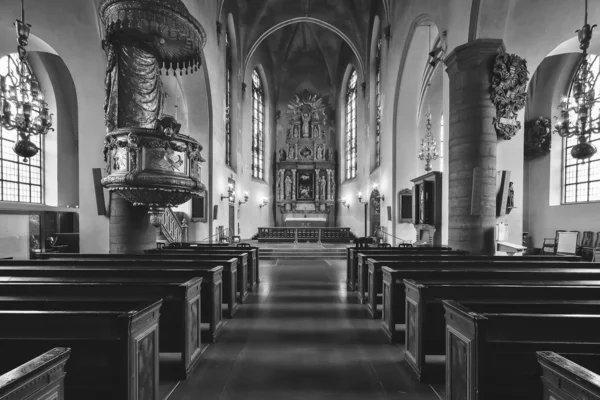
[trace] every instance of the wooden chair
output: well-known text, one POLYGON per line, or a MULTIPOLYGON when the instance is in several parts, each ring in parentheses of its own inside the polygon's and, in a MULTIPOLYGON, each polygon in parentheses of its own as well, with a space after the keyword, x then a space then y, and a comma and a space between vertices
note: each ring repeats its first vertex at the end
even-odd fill
POLYGON ((578 249, 578 253, 582 258, 582 259, 586 261, 590 261, 593 257, 594 241, 595 237, 595 233, 591 231, 584 231, 582 238, 581 243, 578 249))
POLYGON ((387 243, 380 243, 376 246, 379 248, 391 248, 391 244, 387 243))
POLYGON ((231 237, 231 243, 240 243, 241 241, 241 237, 239 235, 235 235, 231 237))
POLYGON ((369 247, 370 244, 372 244, 372 239, 368 237, 362 237, 355 239, 354 244, 355 242, 356 248, 365 248, 369 247))
POLYGON ((600 262, 600 248, 594 248, 593 251, 593 257, 592 262, 600 262))
POLYGON ((547 253, 546 248, 551 249, 551 254, 556 254, 556 247, 557 245, 559 232, 566 232, 566 230, 557 230, 554 238, 544 238, 544 240, 542 248, 542 253, 545 254, 547 253))
POLYGON ((403 248, 409 248, 413 247, 411 243, 401 243, 396 247, 403 248))

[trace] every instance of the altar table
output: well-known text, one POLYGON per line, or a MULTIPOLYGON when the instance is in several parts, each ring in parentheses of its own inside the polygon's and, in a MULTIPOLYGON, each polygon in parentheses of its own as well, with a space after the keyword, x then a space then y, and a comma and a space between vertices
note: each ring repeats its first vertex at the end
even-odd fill
POLYGON ((285 227, 324 227, 326 226, 327 219, 319 217, 303 218, 289 217, 285 219, 285 227))

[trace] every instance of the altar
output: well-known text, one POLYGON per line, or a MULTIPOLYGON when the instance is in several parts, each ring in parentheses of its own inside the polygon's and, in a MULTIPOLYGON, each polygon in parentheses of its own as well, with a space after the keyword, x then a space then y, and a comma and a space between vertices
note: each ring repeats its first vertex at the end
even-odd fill
POLYGON ((287 217, 285 220, 285 227, 326 227, 327 219, 322 217, 313 217, 309 218, 297 217, 287 217))

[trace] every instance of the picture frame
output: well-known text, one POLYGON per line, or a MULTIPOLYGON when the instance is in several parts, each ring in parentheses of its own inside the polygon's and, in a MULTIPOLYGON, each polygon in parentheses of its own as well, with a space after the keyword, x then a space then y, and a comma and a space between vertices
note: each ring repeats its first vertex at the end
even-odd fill
POLYGON ((315 201, 315 171, 297 171, 297 192, 296 196, 297 200, 302 201, 315 201))

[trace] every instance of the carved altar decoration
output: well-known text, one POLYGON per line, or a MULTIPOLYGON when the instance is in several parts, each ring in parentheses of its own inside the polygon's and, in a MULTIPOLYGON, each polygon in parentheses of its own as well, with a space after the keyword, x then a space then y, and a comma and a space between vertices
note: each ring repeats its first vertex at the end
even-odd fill
POLYGON ((526 96, 526 88, 529 77, 526 60, 514 54, 502 53, 496 57, 493 70, 491 90, 491 100, 496 108, 496 115, 493 119, 493 124, 498 136, 506 140, 510 140, 521 128, 520 121, 517 120, 517 113, 525 106, 526 96))
POLYGON ((311 227, 324 226, 335 226, 335 214, 334 210, 336 196, 335 177, 336 165, 333 154, 334 142, 333 125, 328 123, 327 106, 319 95, 305 91, 295 96, 287 105, 287 120, 278 122, 284 124, 285 137, 279 138, 278 149, 279 158, 276 175, 276 201, 281 214, 276 217, 277 226, 287 226, 287 224, 298 223, 298 219, 302 219, 303 226, 311 227))
POLYGON ((148 207, 152 223, 158 222, 163 209, 183 204, 193 197, 205 196, 205 187, 200 180, 201 163, 205 161, 201 155, 202 146, 195 140, 179 132, 181 126, 174 117, 163 113, 165 94, 160 76, 162 69, 173 74, 193 73, 201 65, 200 53, 206 42, 206 35, 200 24, 191 16, 181 0, 101 0, 98 12, 105 29, 106 35, 102 43, 108 59, 105 81, 105 121, 107 130, 104 149, 104 159, 108 175, 102 179, 102 184, 110 190, 117 193, 135 205, 148 207))
POLYGON ((524 149, 525 157, 530 159, 549 154, 551 148, 552 134, 552 129, 550 119, 541 116, 534 120, 528 121, 525 124, 525 128, 524 149))

